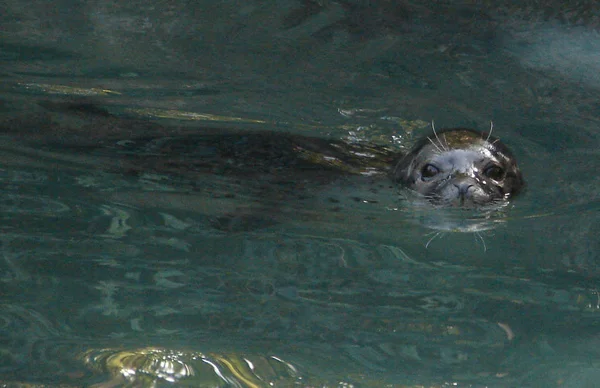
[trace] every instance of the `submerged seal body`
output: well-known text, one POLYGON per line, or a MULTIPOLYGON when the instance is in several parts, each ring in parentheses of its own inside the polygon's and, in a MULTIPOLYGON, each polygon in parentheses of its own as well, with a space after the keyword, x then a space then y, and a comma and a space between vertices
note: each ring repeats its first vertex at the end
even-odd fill
MULTIPOLYGON (((81 137, 75 136, 76 144, 65 143, 66 133, 78 134, 78 128, 69 129, 69 124, 58 123, 47 128, 50 135, 55 131, 61 136, 49 136, 60 139, 57 150, 62 154, 65 148, 82 149, 87 156, 94 148, 110 161, 121 160, 116 164, 121 171, 137 174, 153 171, 166 176, 181 177, 200 186, 208 174, 229 177, 245 184, 245 189, 253 189, 260 198, 282 198, 286 195, 305 197, 307 186, 318 190, 317 186, 335 182, 342 176, 361 175, 369 178, 390 176, 393 182, 407 189, 436 207, 480 208, 489 205, 504 204, 524 188, 524 181, 513 154, 499 139, 486 132, 463 128, 441 129, 417 141, 412 149, 406 153, 384 146, 269 131, 245 131, 216 128, 191 129, 150 125, 146 122, 118 117, 93 104, 68 104, 49 105, 49 109, 61 109, 61 118, 75 116, 78 121, 89 119, 100 134, 106 132, 106 138, 92 139, 92 143, 81 143, 81 137), (113 133, 115 128, 126 131, 131 137, 123 139, 120 133, 113 133)), ((49 146, 53 141, 43 143, 49 146)), ((17 130, 22 133, 22 125, 17 130)))
POLYGON ((524 186, 524 181, 514 156, 506 146, 489 132, 484 132, 463 128, 453 128, 440 130, 418 141, 410 152, 399 159, 392 171, 392 178, 400 184, 412 190, 434 205, 456 207, 475 208, 504 203, 521 191, 524 186))
POLYGON ((136 165, 142 170, 153 170, 192 178, 194 173, 226 175, 254 182, 270 183, 280 186, 271 188, 278 195, 284 191, 298 194, 306 181, 317 185, 334 182, 339 177, 352 175, 375 176, 389 175, 395 183, 412 191, 432 205, 443 207, 476 208, 505 203, 523 189, 524 182, 514 156, 500 140, 489 133, 464 128, 442 129, 419 140, 408 153, 402 154, 389 148, 365 143, 348 143, 341 140, 327 139, 273 132, 243 132, 206 134, 188 137, 158 138, 134 144, 134 155, 148 155, 138 159, 136 165))

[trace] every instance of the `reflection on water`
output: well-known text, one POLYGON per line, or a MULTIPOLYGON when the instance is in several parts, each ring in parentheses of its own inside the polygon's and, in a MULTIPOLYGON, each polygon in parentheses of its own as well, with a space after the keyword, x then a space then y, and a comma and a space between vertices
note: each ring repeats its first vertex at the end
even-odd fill
POLYGON ((120 351, 107 349, 85 352, 81 357, 87 365, 102 372, 108 371, 113 377, 112 381, 95 385, 102 386, 124 385, 129 386, 152 386, 158 383, 175 383, 179 386, 225 387, 236 386, 256 387, 280 385, 292 386, 296 384, 307 384, 293 366, 274 356, 268 357, 253 357, 233 355, 223 355, 215 354, 207 355, 197 352, 187 352, 153 348, 120 351))
POLYGON ((594 44, 584 44, 598 26, 594 5, 533 4, 527 8, 509 1, 462 4, 346 1, 292 1, 266 5, 260 2, 132 3, 63 1, 64 14, 42 2, 5 2, 0 17, 4 30, 0 44, 0 220, 0 382, 9 386, 165 386, 570 387, 593 386, 600 372, 598 256, 599 239, 597 88, 593 72, 594 44), (433 117, 440 126, 495 127, 494 131, 517 155, 529 188, 505 208, 474 212, 420 207, 404 198, 382 172, 392 153, 404 150, 422 134, 433 117), (277 154, 278 147, 216 166, 214 149, 203 138, 241 131, 275 139, 282 144, 297 134, 359 143, 332 156, 306 144, 294 150, 302 156, 289 175, 272 173, 290 167, 285 152, 276 163, 265 163, 261 156, 277 154), (303 161, 330 173, 311 175, 303 161))

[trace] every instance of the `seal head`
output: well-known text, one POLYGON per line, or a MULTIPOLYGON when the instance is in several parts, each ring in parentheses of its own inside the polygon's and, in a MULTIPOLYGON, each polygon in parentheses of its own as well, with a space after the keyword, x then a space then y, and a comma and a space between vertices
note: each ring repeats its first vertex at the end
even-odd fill
POLYGON ((414 191, 435 205, 455 207, 474 208, 503 203, 516 194, 525 186, 522 175, 510 150, 497 138, 488 133, 464 128, 438 130, 417 143, 412 150, 399 161, 393 170, 393 180, 414 191))

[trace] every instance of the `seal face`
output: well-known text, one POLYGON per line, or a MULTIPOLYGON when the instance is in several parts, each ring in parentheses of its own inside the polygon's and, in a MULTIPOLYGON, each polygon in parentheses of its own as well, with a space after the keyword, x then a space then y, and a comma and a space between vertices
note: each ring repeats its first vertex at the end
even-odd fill
POLYGON ((504 203, 511 197, 517 194, 524 186, 522 175, 510 150, 497 138, 488 133, 462 128, 455 128, 438 131, 418 142, 413 149, 398 162, 393 170, 393 179, 419 194, 433 204, 443 206, 473 208, 504 203))

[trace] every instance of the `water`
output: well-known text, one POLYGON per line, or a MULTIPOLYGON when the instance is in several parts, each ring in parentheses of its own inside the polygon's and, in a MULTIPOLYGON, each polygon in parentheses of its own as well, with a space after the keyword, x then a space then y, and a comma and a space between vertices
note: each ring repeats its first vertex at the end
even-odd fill
POLYGON ((6 386, 269 386, 593 387, 600 375, 598 266, 599 150, 596 34, 599 10, 591 3, 522 6, 508 1, 493 4, 300 1, 270 3, 247 1, 195 2, 4 2, 0 7, 0 127, 1 234, 0 281, 0 380, 6 386), (369 142, 400 150, 426 132, 431 119, 440 127, 462 126, 493 130, 516 154, 529 187, 506 209, 492 217, 406 207, 385 177, 349 177, 319 183, 295 179, 282 183, 237 180, 218 173, 206 177, 180 167, 194 159, 189 155, 160 170, 154 158, 125 151, 141 138, 193 139, 195 134, 223 130, 272 131, 369 142))

